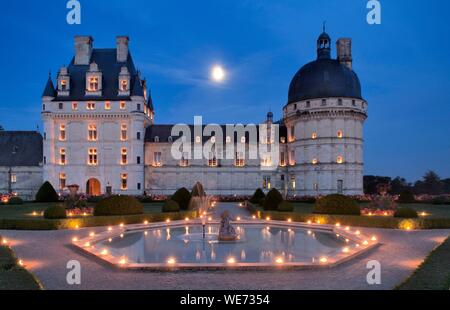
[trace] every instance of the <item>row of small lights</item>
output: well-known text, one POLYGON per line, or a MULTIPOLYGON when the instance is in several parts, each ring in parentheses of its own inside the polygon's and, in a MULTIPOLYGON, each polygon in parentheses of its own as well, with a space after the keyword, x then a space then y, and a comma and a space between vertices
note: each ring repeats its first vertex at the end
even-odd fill
MULTIPOLYGON (((4 246, 8 246, 9 244, 9 240, 5 238, 2 238, 2 245, 4 246)), ((19 259, 17 262, 19 266, 24 267, 25 265, 22 259, 19 259)))

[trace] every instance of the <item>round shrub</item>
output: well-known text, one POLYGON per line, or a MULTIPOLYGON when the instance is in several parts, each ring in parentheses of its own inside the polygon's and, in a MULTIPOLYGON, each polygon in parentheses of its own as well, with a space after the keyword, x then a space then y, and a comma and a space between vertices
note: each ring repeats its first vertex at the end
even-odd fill
POLYGON ((170 200, 172 200, 178 203, 179 207, 179 209, 184 210, 188 210, 191 198, 191 194, 185 187, 179 189, 171 196, 170 200))
POLYGON ((261 199, 265 198, 265 195, 261 188, 257 188, 252 197, 250 198, 249 202, 253 204, 257 204, 260 203, 261 199))
POLYGON ((349 197, 343 195, 337 194, 331 194, 333 195, 328 195, 324 197, 319 198, 316 202, 312 213, 319 214, 325 214, 348 215, 360 215, 361 213, 360 208, 355 200, 349 197))
POLYGON ((268 193, 264 201, 263 208, 267 211, 273 210, 277 210, 279 205, 283 202, 283 198, 281 194, 277 189, 273 188, 268 193))
POLYGON ((277 210, 280 212, 293 212, 294 209, 293 204, 287 201, 284 201, 280 203, 277 210))
POLYGON ((44 211, 44 218, 47 219, 65 219, 66 217, 66 210, 63 206, 59 205, 55 205, 48 208, 44 211))
POLYGON ((399 196, 398 201, 396 202, 401 203, 413 203, 415 202, 415 198, 413 194, 409 191, 403 191, 399 196))
POLYGON ((400 208, 394 213, 394 217, 399 218, 417 218, 418 216, 418 212, 411 208, 403 207, 405 208, 400 208))
POLYGON ((8 202, 9 205, 21 205, 23 204, 23 200, 19 197, 18 196, 14 196, 10 198, 8 202))
POLYGON ((172 200, 166 200, 162 208, 162 212, 178 212, 180 211, 180 207, 178 203, 176 201, 172 200))
POLYGON ((36 202, 56 202, 60 199, 57 193, 53 187, 50 182, 47 181, 42 184, 37 193, 35 198, 36 202))
POLYGON ((143 205, 135 198, 131 196, 113 196, 102 199, 95 207, 94 210, 94 216, 103 216, 124 215, 128 215, 141 214, 144 212, 143 205))
POLYGON ((260 207, 264 206, 265 200, 265 198, 261 198, 259 201, 259 206, 262 206, 260 207))

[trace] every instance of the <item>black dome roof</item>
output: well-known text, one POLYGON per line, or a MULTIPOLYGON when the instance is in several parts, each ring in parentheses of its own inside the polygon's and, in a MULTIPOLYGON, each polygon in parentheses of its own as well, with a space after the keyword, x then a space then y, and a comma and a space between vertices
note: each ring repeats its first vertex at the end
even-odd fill
POLYGON ((318 59, 303 66, 296 74, 292 80, 289 88, 288 103, 311 99, 331 97, 342 97, 362 99, 360 82, 358 77, 355 72, 337 60, 330 58, 330 37, 324 32, 318 39, 318 59))
POLYGON ((344 97, 362 99, 360 82, 356 74, 347 67, 336 60, 330 59, 319 59, 308 64, 301 68, 294 77, 290 85, 288 103, 311 99, 329 97, 344 97))

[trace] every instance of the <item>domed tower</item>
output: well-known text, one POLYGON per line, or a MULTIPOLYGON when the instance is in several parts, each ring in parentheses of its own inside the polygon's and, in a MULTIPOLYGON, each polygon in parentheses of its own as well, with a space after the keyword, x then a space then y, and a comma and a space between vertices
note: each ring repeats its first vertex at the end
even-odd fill
POLYGON ((331 59, 331 40, 329 35, 324 31, 317 40, 317 59, 303 66, 294 77, 290 85, 287 105, 284 108, 284 121, 288 131, 289 175, 290 180, 289 195, 320 195, 334 193, 340 193, 348 195, 358 195, 363 193, 363 125, 367 117, 367 102, 362 98, 360 82, 356 73, 352 70, 351 39, 346 38, 337 40, 337 59, 331 59))

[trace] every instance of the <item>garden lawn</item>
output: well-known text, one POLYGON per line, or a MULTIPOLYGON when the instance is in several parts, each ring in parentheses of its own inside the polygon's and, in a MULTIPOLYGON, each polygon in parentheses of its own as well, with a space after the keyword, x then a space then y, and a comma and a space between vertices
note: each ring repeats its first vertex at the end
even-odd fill
MULTIPOLYGON (((428 214, 426 218, 450 218, 450 205, 437 205, 421 203, 413 203, 411 204, 399 204, 398 207, 409 207, 417 211, 418 213, 425 212, 428 214)), ((313 214, 314 203, 294 203, 294 212, 302 214, 313 214)), ((359 203, 360 208, 366 208, 370 205, 367 203, 359 203)))
POLYGON ((450 290, 450 238, 449 238, 433 251, 429 255, 425 260, 413 274, 412 276, 407 279, 404 283, 396 288, 400 290, 450 290))
POLYGON ((0 229, 37 230, 72 229, 76 228, 101 226, 118 225, 121 223, 128 224, 132 224, 141 223, 145 221, 153 222, 164 221, 167 219, 178 220, 187 217, 191 218, 196 217, 196 211, 185 211, 170 213, 165 213, 161 212, 162 206, 162 202, 156 202, 154 203, 144 203, 144 213, 135 215, 109 216, 86 216, 70 217, 66 219, 54 220, 44 219, 41 213, 54 203, 26 203, 22 205, 4 205, 0 206, 0 229), (33 212, 36 212, 37 216, 32 216, 33 212))
MULTIPOLYGON (((18 265, 17 259, 10 247, 4 246, 0 246, 0 290, 38 290, 42 289, 42 286, 36 278, 30 273, 25 269, 18 265)), ((0 241, 2 239, 0 236, 0 241)))

